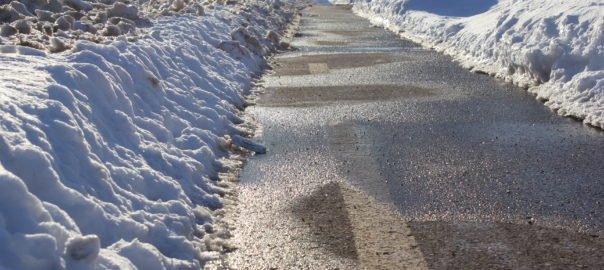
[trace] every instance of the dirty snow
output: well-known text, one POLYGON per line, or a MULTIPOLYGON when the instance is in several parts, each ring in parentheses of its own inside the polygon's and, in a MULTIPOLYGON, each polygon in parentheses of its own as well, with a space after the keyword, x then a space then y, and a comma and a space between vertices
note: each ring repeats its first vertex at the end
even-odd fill
MULTIPOLYGON (((244 104, 243 95, 250 89, 252 80, 266 65, 263 56, 288 46, 279 39, 296 9, 277 0, 251 1, 206 5, 203 15, 193 13, 175 14, 174 9, 148 21, 146 26, 137 25, 139 31, 135 40, 124 34, 97 43, 86 40, 58 40, 71 43, 70 48, 61 53, 51 53, 47 47, 0 45, 0 269, 199 269, 209 260, 216 258, 223 247, 220 236, 223 230, 214 223, 228 185, 218 180, 218 173, 233 164, 227 158, 228 135, 247 134, 238 112, 244 104)), ((74 9, 87 10, 100 3, 83 0, 59 1, 74 9)), ((8 2, 4 7, 37 7, 54 1, 8 2)), ((44 13, 31 8, 21 12, 44 13)), ((133 15, 126 9, 121 16, 133 15)), ((175 5, 178 0, 161 3, 175 5)), ((139 5, 139 11, 148 7, 139 5)), ((45 36, 54 39, 53 33, 45 36)))
POLYGON ((562 115, 584 119, 585 123, 604 128, 604 2, 580 0, 461 0, 457 1, 439 0, 353 0, 354 9, 357 13, 370 19, 373 23, 384 26, 427 47, 432 47, 453 57, 467 68, 502 78, 527 88, 547 105, 562 115))

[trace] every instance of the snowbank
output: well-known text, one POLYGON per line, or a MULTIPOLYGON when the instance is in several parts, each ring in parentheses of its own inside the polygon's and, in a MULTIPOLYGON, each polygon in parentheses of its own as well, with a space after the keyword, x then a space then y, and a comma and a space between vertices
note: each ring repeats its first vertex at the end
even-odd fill
POLYGON ((168 15, 185 14, 203 15, 206 9, 226 4, 237 4, 237 1, 214 0, 163 0, 139 0, 134 2, 118 0, 9 0, 0 2, 0 44, 22 45, 39 49, 48 49, 53 52, 62 51, 70 48, 77 40, 83 40, 100 43, 113 40, 119 36, 125 36, 134 39, 145 33, 144 27, 150 25, 150 19, 168 15))
MULTIPOLYGON (((243 105, 242 95, 251 88, 251 79, 266 65, 263 56, 280 47, 279 38, 295 10, 277 0, 218 5, 207 9, 204 16, 186 15, 159 17, 134 42, 123 36, 105 43, 75 42, 71 51, 55 54, 28 47, 5 45, 0 48, 0 269, 198 269, 207 261, 215 258, 222 247, 219 228, 214 227, 215 210, 221 207, 225 186, 216 181, 219 171, 227 166, 224 136, 244 133, 237 108, 243 105)), ((87 2, 72 0, 76 5, 87 2)))
POLYGON ((432 47, 452 56, 467 68, 500 77, 527 88, 541 99, 546 100, 545 104, 565 116, 571 116, 583 119, 585 123, 604 128, 604 3, 600 1, 568 0, 563 1, 541 0, 462 0, 458 1, 436 0, 353 0, 354 10, 362 16, 370 18, 374 23, 382 25, 428 47, 432 47))

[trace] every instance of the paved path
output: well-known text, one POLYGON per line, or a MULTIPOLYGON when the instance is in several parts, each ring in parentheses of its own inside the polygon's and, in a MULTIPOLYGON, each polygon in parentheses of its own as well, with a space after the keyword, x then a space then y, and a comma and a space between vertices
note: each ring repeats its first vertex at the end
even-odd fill
POLYGON ((242 175, 232 241, 237 249, 229 255, 225 266, 240 269, 604 269, 604 243, 604 133, 569 119, 556 116, 523 90, 483 75, 473 74, 457 66, 449 58, 422 48, 385 30, 373 27, 365 20, 356 16, 346 7, 315 6, 304 12, 299 36, 292 44, 300 50, 280 55, 276 60, 274 72, 264 78, 264 92, 249 111, 262 127, 257 137, 269 147, 269 154, 252 157, 242 175))

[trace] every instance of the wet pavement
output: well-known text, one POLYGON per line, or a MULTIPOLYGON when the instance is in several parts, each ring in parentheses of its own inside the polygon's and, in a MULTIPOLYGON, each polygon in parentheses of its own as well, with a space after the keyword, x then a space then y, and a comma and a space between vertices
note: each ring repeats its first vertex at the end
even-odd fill
POLYGON ((228 255, 224 266, 236 269, 604 269, 604 132, 556 115, 525 91, 487 76, 471 73, 452 62, 450 58, 422 48, 383 29, 374 27, 345 7, 315 6, 304 11, 298 37, 291 42, 298 50, 279 55, 275 60, 273 73, 264 77, 263 88, 256 105, 246 109, 261 126, 256 138, 268 146, 268 154, 251 157, 241 176, 237 206, 232 218, 234 251, 228 255))

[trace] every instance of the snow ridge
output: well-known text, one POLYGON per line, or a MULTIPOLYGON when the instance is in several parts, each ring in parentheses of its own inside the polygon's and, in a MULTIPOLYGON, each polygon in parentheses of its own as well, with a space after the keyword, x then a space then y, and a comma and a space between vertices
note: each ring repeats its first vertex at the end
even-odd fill
POLYGON ((505 79, 528 89, 561 115, 579 118, 588 124, 604 129, 604 16, 604 3, 597 1, 572 0, 564 1, 538 0, 480 0, 463 0, 457 1, 435 0, 353 0, 354 10, 361 15, 427 47, 432 47, 453 57, 465 67, 505 79))
POLYGON ((213 212, 222 206, 221 196, 226 190, 216 179, 227 153, 221 146, 226 144, 225 135, 241 134, 239 108, 244 104, 243 95, 250 89, 252 80, 266 65, 263 57, 279 47, 279 37, 296 10, 289 4, 271 0, 267 1, 248 1, 234 5, 217 6, 207 10, 205 16, 185 15, 161 17, 153 20, 147 34, 132 43, 122 36, 105 45, 79 41, 70 52, 52 55, 34 48, 0 45, 0 198, 0 269, 200 269, 206 261, 217 258, 221 247, 213 212))

